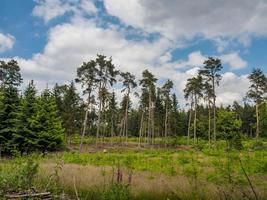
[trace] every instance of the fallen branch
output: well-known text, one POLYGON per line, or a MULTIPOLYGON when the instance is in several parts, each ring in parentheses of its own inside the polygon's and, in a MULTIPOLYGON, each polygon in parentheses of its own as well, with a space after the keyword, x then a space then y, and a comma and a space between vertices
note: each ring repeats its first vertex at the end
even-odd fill
POLYGON ((43 192, 45 193, 41 193, 25 194, 9 194, 4 196, 8 199, 24 198, 27 197, 31 198, 29 197, 51 197, 51 193, 49 192, 43 192))

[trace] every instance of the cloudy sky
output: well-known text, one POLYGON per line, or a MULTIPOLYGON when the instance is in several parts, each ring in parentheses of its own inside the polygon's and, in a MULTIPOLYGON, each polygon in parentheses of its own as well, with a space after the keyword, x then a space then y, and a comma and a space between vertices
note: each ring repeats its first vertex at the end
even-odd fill
POLYGON ((159 84, 168 78, 174 81, 175 89, 181 103, 183 103, 183 89, 187 78, 193 76, 202 65, 204 60, 209 56, 214 56, 221 59, 224 67, 222 74, 223 78, 218 89, 218 104, 229 104, 235 100, 241 101, 249 86, 247 75, 254 67, 260 67, 267 74, 267 0, 193 0, 189 1, 177 0, 29 0, 25 1, 19 0, 0 0, 0 60, 6 60, 12 58, 18 59, 26 85, 29 80, 34 79, 39 89, 43 88, 48 84, 51 88, 54 83, 68 83, 75 78, 76 70, 82 62, 94 59, 96 54, 103 54, 107 56, 112 56, 115 65, 122 71, 129 71, 139 78, 143 69, 149 69, 160 79, 159 84))

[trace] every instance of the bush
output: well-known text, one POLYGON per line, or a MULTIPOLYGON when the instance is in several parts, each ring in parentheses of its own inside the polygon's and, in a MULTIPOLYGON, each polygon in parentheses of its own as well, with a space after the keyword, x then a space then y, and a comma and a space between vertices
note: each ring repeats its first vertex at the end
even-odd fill
POLYGON ((30 189, 32 186, 33 188, 34 178, 36 177, 38 170, 38 164, 30 159, 25 162, 19 162, 11 164, 7 164, 0 167, 0 193, 3 193, 11 191, 14 192, 18 192, 30 189))

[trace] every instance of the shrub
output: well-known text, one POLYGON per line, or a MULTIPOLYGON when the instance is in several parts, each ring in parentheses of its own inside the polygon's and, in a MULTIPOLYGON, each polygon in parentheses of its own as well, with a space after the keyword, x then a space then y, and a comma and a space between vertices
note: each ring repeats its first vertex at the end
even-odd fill
POLYGON ((13 192, 17 192, 26 190, 30 189, 33 185, 34 181, 35 176, 36 177, 38 170, 38 163, 34 162, 34 161, 30 159, 25 162, 19 162, 11 164, 7 164, 3 166, 0 167, 0 192, 3 193, 11 191, 13 192))

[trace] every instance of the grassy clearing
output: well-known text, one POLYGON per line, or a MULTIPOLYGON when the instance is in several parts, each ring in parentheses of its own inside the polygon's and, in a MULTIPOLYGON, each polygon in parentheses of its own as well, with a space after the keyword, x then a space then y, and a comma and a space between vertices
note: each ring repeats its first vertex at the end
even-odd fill
POLYGON ((0 174, 1 182, 0 186, 2 193, 13 188, 20 190, 33 186, 39 190, 48 190, 59 196, 64 192, 76 199, 76 191, 80 199, 200 199, 257 199, 267 199, 267 158, 266 141, 259 142, 251 141, 244 142, 244 149, 240 151, 231 150, 227 151, 224 142, 219 142, 211 147, 204 142, 200 141, 196 144, 191 143, 188 147, 181 144, 167 148, 139 148, 132 138, 131 144, 126 145, 122 145, 107 143, 102 143, 96 148, 94 144, 86 143, 87 144, 83 153, 78 153, 74 151, 60 152, 43 156, 37 154, 26 157, 21 157, 10 160, 2 160, 0 167, 0 174), (38 173, 29 173, 34 167, 33 163, 38 163, 38 173), (95 153, 88 153, 91 149, 95 149, 95 153), (252 192, 252 187, 255 191, 256 195, 252 192))

